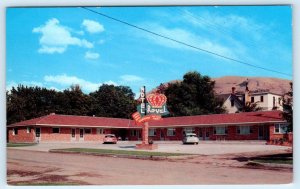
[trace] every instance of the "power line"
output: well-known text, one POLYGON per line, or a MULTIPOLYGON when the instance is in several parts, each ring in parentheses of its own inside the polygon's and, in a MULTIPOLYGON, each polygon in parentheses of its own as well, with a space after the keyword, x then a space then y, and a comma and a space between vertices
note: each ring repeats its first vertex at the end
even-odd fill
POLYGON ((155 32, 149 30, 135 25, 127 22, 110 16, 93 10, 85 7, 80 7, 91 12, 102 16, 107 18, 118 22, 124 24, 151 34, 168 40, 171 41, 178 43, 182 45, 187 46, 194 49, 211 54, 222 58, 236 62, 242 64, 252 67, 260 69, 267 71, 276 73, 289 76, 293 76, 292 75, 285 73, 281 72, 271 69, 259 66, 254 65, 243 61, 228 57, 211 51, 203 49, 175 39, 171 38, 155 32))

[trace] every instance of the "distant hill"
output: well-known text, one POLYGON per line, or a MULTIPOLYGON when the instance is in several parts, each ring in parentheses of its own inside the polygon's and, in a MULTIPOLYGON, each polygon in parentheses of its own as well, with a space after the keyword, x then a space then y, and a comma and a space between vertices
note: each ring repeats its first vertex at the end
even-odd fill
POLYGON ((231 93, 232 86, 236 88, 236 92, 244 92, 245 90, 245 85, 248 78, 248 87, 250 91, 263 91, 267 90, 274 93, 282 95, 290 90, 290 84, 291 80, 281 79, 277 78, 261 77, 250 77, 230 76, 224 76, 226 77, 215 78, 211 78, 216 82, 215 85, 215 92, 218 94, 222 94, 231 93))
MULTIPOLYGON (((236 92, 244 92, 245 90, 245 85, 248 78, 248 87, 250 91, 269 91, 278 94, 282 95, 290 90, 290 84, 291 80, 277 78, 263 77, 252 77, 230 76, 223 76, 225 77, 215 78, 211 78, 216 82, 215 85, 215 91, 218 95, 231 93, 232 87, 236 87, 236 92)), ((167 87, 169 82, 170 83, 180 82, 180 80, 174 80, 165 83, 163 84, 167 87)), ((157 89, 152 89, 150 93, 155 91, 157 89)))

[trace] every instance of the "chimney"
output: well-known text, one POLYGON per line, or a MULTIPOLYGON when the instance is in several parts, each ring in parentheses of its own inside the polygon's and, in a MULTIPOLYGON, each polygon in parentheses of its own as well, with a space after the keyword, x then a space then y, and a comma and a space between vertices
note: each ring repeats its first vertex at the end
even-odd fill
POLYGON ((246 83, 245 96, 245 105, 250 104, 250 98, 249 94, 248 81, 248 77, 246 83))
POLYGON ((232 88, 232 94, 235 94, 235 89, 237 88, 233 87, 232 88))

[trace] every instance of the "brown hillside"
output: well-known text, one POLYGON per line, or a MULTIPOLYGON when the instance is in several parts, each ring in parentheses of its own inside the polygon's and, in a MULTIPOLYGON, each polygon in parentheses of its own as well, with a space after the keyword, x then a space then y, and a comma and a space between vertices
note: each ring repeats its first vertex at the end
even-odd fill
POLYGON ((214 78, 212 79, 215 80, 215 90, 217 94, 223 94, 230 93, 232 87, 235 87, 237 92, 244 92, 245 90, 245 84, 248 78, 248 86, 250 91, 263 90, 268 90, 271 92, 279 94, 283 94, 289 91, 290 89, 290 80, 276 78, 260 77, 250 77, 230 76, 224 76, 226 77, 214 78))
MULTIPOLYGON (((269 91, 278 94, 282 95, 290 90, 290 84, 291 80, 282 79, 278 78, 260 77, 251 77, 231 76, 223 76, 225 77, 215 78, 211 78, 216 82, 215 85, 215 91, 218 95, 221 94, 226 94, 231 93, 232 86, 236 88, 236 92, 244 92, 245 90, 245 84, 248 78, 248 86, 250 91, 269 91)), ((163 84, 167 87, 169 82, 170 83, 180 82, 180 80, 172 80, 174 81, 167 82, 163 84)), ((156 89, 152 89, 154 90, 149 91, 149 93, 156 91, 156 89)))

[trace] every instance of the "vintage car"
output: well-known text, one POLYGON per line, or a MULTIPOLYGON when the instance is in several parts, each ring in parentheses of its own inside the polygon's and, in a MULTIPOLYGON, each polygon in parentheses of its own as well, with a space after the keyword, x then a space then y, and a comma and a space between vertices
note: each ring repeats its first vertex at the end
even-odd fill
POLYGON ((190 143, 193 144, 197 144, 199 143, 199 139, 195 133, 186 133, 182 141, 184 143, 182 144, 186 144, 190 143))
POLYGON ((106 144, 107 143, 111 143, 116 144, 117 142, 117 137, 113 134, 109 134, 105 135, 105 136, 103 140, 103 143, 106 144))

